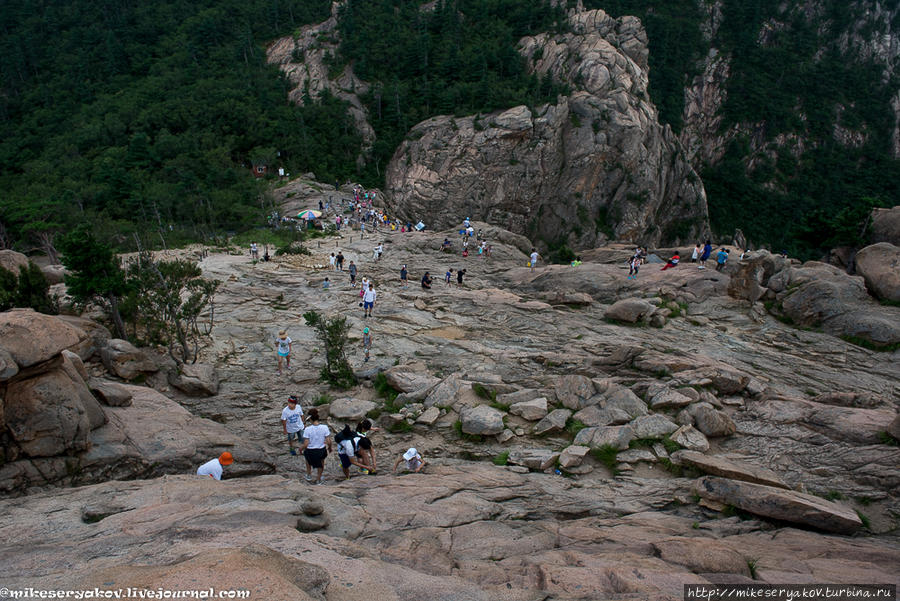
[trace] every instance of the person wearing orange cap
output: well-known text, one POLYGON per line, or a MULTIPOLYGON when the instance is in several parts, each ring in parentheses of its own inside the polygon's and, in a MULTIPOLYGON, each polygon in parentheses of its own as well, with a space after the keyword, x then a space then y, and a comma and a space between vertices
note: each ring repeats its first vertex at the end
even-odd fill
POLYGON ((212 478, 220 481, 223 473, 223 467, 233 464, 233 457, 231 453, 226 451, 221 454, 218 458, 215 458, 199 467, 197 471, 197 475, 213 477, 212 478))

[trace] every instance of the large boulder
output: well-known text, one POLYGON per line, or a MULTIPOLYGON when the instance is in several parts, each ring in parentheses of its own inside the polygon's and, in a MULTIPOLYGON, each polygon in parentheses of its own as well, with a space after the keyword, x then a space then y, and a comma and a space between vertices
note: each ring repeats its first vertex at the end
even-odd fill
POLYGON ((614 386, 607 394, 605 398, 600 401, 600 407, 604 409, 617 410, 623 411, 633 418, 643 415, 648 413, 647 405, 633 392, 629 389, 621 386, 614 386))
POLYGON ((856 254, 856 272, 864 278, 866 286, 873 295, 880 299, 895 302, 900 302, 900 247, 886 242, 881 242, 864 248, 856 254))
POLYGON ((73 384, 78 395, 78 399, 83 407, 88 417, 89 423, 92 430, 104 425, 107 421, 106 416, 98 401, 93 395, 86 383, 86 371, 79 357, 70 351, 63 351, 62 356, 62 368, 73 384))
POLYGON ((877 208, 873 210, 870 228, 871 241, 874 243, 887 242, 900 247, 900 206, 895 206, 891 208, 877 208))
POLYGON ((571 445, 562 450, 559 459, 559 465, 563 468, 570 468, 579 466, 590 450, 590 448, 586 446, 576 445, 571 445))
POLYGON ((648 389, 647 396, 651 408, 657 410, 667 408, 682 407, 690 404, 695 400, 688 396, 667 386, 659 385, 655 385, 648 389))
POLYGON ((447 408, 452 406, 458 399, 461 393, 463 386, 462 380, 456 375, 451 375, 438 383, 429 391, 427 396, 424 401, 425 407, 429 407, 436 406, 440 408, 447 408))
POLYGON ((697 430, 692 425, 683 425, 670 435, 670 439, 682 447, 689 450, 702 452, 706 452, 709 448, 709 442, 703 433, 697 430))
POLYGON ((863 524, 856 512, 851 509, 812 495, 787 490, 764 485, 716 477, 707 476, 696 481, 694 485, 695 492, 701 497, 729 505, 748 512, 765 517, 782 521, 798 523, 831 532, 850 534, 859 529, 863 524))
POLYGON ((557 399, 566 407, 573 410, 578 410, 586 406, 595 393, 595 387, 593 382, 589 378, 579 375, 566 375, 558 378, 555 389, 557 399))
POLYGON ((839 336, 863 339, 877 346, 890 346, 900 343, 900 308, 879 305, 870 298, 862 277, 849 275, 834 266, 811 261, 806 263, 800 268, 790 268, 772 278, 779 278, 778 287, 785 287, 779 296, 784 314, 800 326, 821 327, 827 332, 839 336))
POLYGON ((111 373, 125 380, 132 380, 141 375, 158 371, 158 366, 143 352, 127 341, 122 339, 110 339, 100 352, 102 363, 111 373))
POLYGON ((577 412, 573 415, 573 419, 579 421, 587 426, 596 426, 619 425, 627 423, 633 418, 622 409, 613 407, 607 408, 601 408, 595 405, 591 405, 577 412))
POLYGON ((612 320, 630 323, 635 323, 650 316, 655 311, 656 307, 644 299, 630 298, 617 301, 606 310, 604 317, 612 320))
POLYGON ((387 384, 396 390, 406 393, 414 392, 422 389, 431 387, 440 382, 440 379, 432 375, 427 371, 427 367, 421 363, 413 363, 415 364, 393 366, 383 371, 387 384))
POLYGON ((83 331, 87 334, 87 338, 69 349, 76 353, 85 361, 89 360, 105 346, 112 336, 109 330, 104 326, 93 320, 81 316, 61 315, 58 318, 70 325, 83 331))
POLYGON ((128 388, 118 383, 105 380, 91 379, 88 383, 91 391, 100 402, 106 406, 115 407, 128 406, 132 404, 132 395, 128 388))
POLYGON ((501 433, 504 428, 502 412, 487 405, 477 405, 479 406, 465 409, 461 412, 460 417, 463 432, 467 434, 476 435, 493 435, 501 433))
POLYGON ((5 250, 0 250, 0 268, 3 268, 17 276, 19 275, 20 267, 28 268, 29 260, 24 254, 11 250, 3 249, 5 250))
POLYGON ((656 109, 649 100, 646 34, 639 21, 626 16, 615 20, 599 9, 570 14, 570 31, 556 35, 542 34, 521 39, 519 47, 532 72, 569 86, 573 93, 558 97, 556 103, 535 107, 519 106, 485 115, 433 117, 414 126, 393 156, 386 173, 387 196, 401 218, 427 216, 428 226, 441 229, 457 225, 460 215, 502 225, 514 232, 548 240, 565 239, 572 247, 589 248, 608 237, 601 227, 572 228, 572 224, 605 220, 617 239, 639 239, 653 246, 661 240, 696 240, 708 230, 705 192, 672 131, 659 123, 656 109))
POLYGON ((82 402, 83 397, 77 383, 60 367, 31 378, 13 381, 8 385, 4 401, 4 415, 7 429, 17 448, 28 457, 48 457, 74 451, 82 451, 88 449, 91 426, 91 420, 82 402))
POLYGON ((547 399, 543 397, 513 404, 509 408, 509 413, 530 421, 536 421, 541 419, 546 416, 548 412, 547 399))
POLYGON ((677 430, 678 426, 664 416, 659 414, 652 414, 637 417, 629 424, 636 438, 661 438, 677 430))
POLYGON ((329 417, 346 422, 357 422, 363 419, 369 411, 375 409, 377 405, 372 401, 348 398, 340 398, 331 402, 329 406, 329 417))
POLYGON ((42 273, 49 284, 54 285, 63 283, 68 271, 61 265, 45 265, 40 268, 42 273))
POLYGON ((572 414, 572 411, 568 409, 555 409, 549 413, 534 426, 532 433, 536 435, 541 435, 563 431, 569 418, 572 414))
POLYGON ((553 466, 560 456, 560 452, 547 449, 514 449, 509 453, 508 462, 514 465, 519 465, 536 470, 545 470, 553 466))
POLYGON ((169 371, 168 382, 174 387, 191 396, 211 396, 218 393, 219 385, 219 379, 213 366, 209 364, 198 363, 194 364, 182 364, 178 370, 169 371))
POLYGON ((767 285, 771 277, 791 264, 789 260, 779 255, 774 255, 765 250, 748 253, 738 264, 738 268, 731 276, 728 288, 728 294, 733 297, 754 302, 762 298, 767 291, 767 285))
POLYGON ((735 433, 736 426, 729 416, 723 412, 714 408, 708 403, 698 403, 688 410, 694 419, 694 422, 698 430, 709 437, 716 437, 729 436, 735 433))
POLYGON ((16 363, 20 369, 32 366, 51 359, 60 354, 62 350, 76 346, 87 338, 87 333, 66 323, 57 317, 35 312, 31 309, 13 309, 0 314, 0 346, 16 363))

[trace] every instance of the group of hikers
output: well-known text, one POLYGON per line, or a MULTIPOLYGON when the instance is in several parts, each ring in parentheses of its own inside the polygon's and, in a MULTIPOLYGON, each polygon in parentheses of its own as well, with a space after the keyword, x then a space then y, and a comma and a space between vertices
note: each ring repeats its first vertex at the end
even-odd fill
MULTIPOLYGON (((691 255, 691 262, 698 264, 698 269, 706 269, 706 264, 712 254, 713 248, 710 240, 706 240, 705 244, 697 243, 694 248, 691 255)), ((648 253, 646 247, 637 247, 628 261, 629 269, 628 279, 637 279, 640 267, 647 262, 648 253)), ((715 257, 717 271, 724 271, 730 256, 730 250, 721 246, 715 257)), ((681 258, 677 250, 665 263, 661 269, 662 272, 680 265, 681 258)), ((740 257, 743 259, 744 253, 740 257)))
MULTIPOLYGON (((378 430, 368 418, 360 421, 354 429, 347 423, 340 432, 333 436, 328 425, 322 423, 318 409, 312 408, 304 415, 296 396, 291 395, 281 413, 282 430, 291 456, 303 455, 305 462, 305 479, 309 482, 318 485, 324 484, 325 463, 329 454, 333 454, 336 446, 338 459, 344 478, 350 480, 352 467, 356 468, 358 474, 368 475, 378 473, 376 452, 369 436, 378 430)), ((197 474, 221 480, 225 468, 234 462, 234 457, 227 451, 198 467, 197 474)), ((411 447, 398 457, 393 467, 395 474, 402 464, 406 471, 417 473, 428 463, 415 448, 411 447)))

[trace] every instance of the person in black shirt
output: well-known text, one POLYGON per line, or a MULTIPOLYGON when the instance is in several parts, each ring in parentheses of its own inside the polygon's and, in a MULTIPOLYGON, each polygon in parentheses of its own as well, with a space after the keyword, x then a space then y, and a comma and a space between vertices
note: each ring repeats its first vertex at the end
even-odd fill
POLYGON ((421 285, 423 289, 431 289, 432 282, 432 278, 430 276, 430 272, 426 272, 423 276, 421 281, 421 285))
POLYGON ((462 287, 463 285, 463 279, 466 272, 466 270, 465 269, 461 269, 457 271, 457 279, 458 287, 462 287))

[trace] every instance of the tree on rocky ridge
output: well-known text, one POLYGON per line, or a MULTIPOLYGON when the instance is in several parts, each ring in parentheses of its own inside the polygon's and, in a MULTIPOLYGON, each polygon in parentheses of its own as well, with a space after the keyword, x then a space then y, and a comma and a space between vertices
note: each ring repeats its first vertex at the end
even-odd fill
POLYGON ((213 298, 220 281, 201 278, 202 272, 197 264, 187 260, 157 261, 146 251, 129 263, 127 270, 129 292, 126 303, 135 325, 139 323, 148 339, 166 345, 172 358, 178 363, 197 362, 200 337, 210 333, 214 320, 213 298), (201 331, 200 318, 209 309, 206 327, 201 331))
POLYGON ((79 304, 83 305, 93 302, 97 302, 106 309, 114 325, 118 338, 126 338, 125 326, 120 312, 119 305, 128 288, 124 272, 111 248, 94 237, 89 226, 84 224, 60 238, 59 245, 63 253, 63 263, 70 273, 65 278, 68 294, 79 304))

